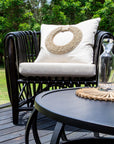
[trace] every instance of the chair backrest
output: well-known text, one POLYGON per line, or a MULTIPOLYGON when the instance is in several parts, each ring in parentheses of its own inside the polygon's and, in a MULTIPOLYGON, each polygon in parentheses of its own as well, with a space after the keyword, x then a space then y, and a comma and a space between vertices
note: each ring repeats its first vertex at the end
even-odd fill
MULTIPOLYGON (((19 69, 19 63, 26 62, 34 62, 34 61, 37 57, 39 54, 41 46, 41 34, 40 32, 30 31, 19 31, 17 32, 12 32, 7 34, 5 40, 5 57, 6 67, 7 71, 10 71, 10 67, 9 65, 10 61, 13 61, 11 65, 12 69, 16 72, 16 77, 18 77, 17 79, 21 78, 21 74, 20 76, 18 69, 19 69), (9 54, 12 53, 12 56, 9 60, 9 54)), ((96 75, 93 77, 88 79, 88 78, 69 78, 72 82, 74 81, 78 83, 80 82, 78 81, 82 81, 82 83, 86 83, 88 81, 89 83, 98 84, 98 62, 100 51, 102 48, 102 40, 106 37, 113 38, 113 36, 111 33, 102 31, 97 31, 96 35, 95 36, 95 42, 93 48, 93 63, 96 64, 96 75)), ((9 77, 8 75, 7 77, 9 77)), ((62 78, 63 80, 63 77, 62 78)))

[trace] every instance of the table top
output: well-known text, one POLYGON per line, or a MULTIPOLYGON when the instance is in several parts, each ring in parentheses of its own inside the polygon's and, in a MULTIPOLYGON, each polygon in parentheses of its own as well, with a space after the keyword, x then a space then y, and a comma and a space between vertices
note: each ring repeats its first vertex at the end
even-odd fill
POLYGON ((75 92, 77 88, 72 88, 68 89, 56 90, 40 93, 35 99, 35 108, 40 112, 47 116, 52 118, 63 123, 67 124, 81 128, 91 130, 91 131, 105 133, 110 134, 114 134, 114 102, 108 102, 95 100, 91 100, 83 98, 76 96, 75 92))

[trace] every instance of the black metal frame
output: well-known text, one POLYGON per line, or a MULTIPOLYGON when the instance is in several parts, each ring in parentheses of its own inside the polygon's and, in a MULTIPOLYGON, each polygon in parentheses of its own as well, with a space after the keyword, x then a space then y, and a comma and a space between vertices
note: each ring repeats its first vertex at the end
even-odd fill
MULTIPOLYGON (((114 139, 109 138, 99 137, 98 136, 96 137, 90 138, 92 137, 82 138, 77 139, 71 140, 73 139, 67 139, 66 134, 65 136, 65 132, 64 130, 65 124, 61 123, 62 122, 57 122, 52 135, 51 139, 50 144, 59 144, 60 140, 61 137, 62 139, 62 140, 61 144, 62 144, 63 141, 63 144, 77 144, 75 143, 82 144, 89 144, 87 143, 94 144, 102 143, 105 144, 112 144, 114 143, 114 139)), ((29 135, 31 127, 32 125, 32 129, 34 138, 36 144, 41 144, 40 137, 39 137, 37 129, 38 129, 37 126, 37 115, 38 111, 34 108, 32 113, 26 126, 25 137, 25 144, 29 144, 29 135)))
POLYGON ((112 34, 108 32, 100 31, 98 31, 95 38, 94 51, 94 56, 93 60, 96 65, 96 75, 93 77, 88 78, 84 78, 80 77, 81 78, 74 77, 70 77, 66 79, 65 77, 58 78, 58 77, 53 78, 49 77, 25 77, 19 74, 18 70, 19 68, 19 63, 24 62, 33 62, 36 58, 39 53, 40 49, 40 32, 32 31, 17 31, 15 32, 11 32, 6 35, 4 43, 5 45, 5 64, 6 76, 8 92, 9 96, 12 106, 13 122, 14 124, 18 124, 18 120, 19 112, 22 111, 26 111, 31 110, 33 109, 34 101, 35 96, 43 91, 60 88, 77 87, 78 87, 82 84, 84 84, 84 86, 97 86, 98 84, 98 66, 99 68, 98 62, 100 51, 102 48, 102 42, 103 38, 107 37, 110 38, 114 38, 112 34))

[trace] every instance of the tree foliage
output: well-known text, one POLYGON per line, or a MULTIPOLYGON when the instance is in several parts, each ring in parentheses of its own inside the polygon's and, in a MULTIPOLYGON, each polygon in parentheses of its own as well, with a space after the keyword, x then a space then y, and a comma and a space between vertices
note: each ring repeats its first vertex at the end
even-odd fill
POLYGON ((3 54, 4 52, 4 43, 3 45, 4 38, 6 34, 7 33, 11 31, 22 30, 30 29, 31 27, 30 28, 31 21, 29 24, 29 17, 33 18, 32 17, 33 14, 31 13, 26 9, 25 8, 25 2, 22 0, 1 0, 0 3, 0 57, 1 55, 0 59, 0 63, 1 63, 3 54))
POLYGON ((36 30, 36 31, 40 30, 40 27, 42 23, 51 24, 75 24, 85 20, 97 17, 101 17, 101 21, 100 24, 99 29, 111 32, 114 32, 114 4, 113 0, 50 0, 50 3, 49 0, 0 0, 0 54, 2 57, 4 48, 3 45, 3 40, 6 34, 7 33, 11 31, 26 30, 36 30))

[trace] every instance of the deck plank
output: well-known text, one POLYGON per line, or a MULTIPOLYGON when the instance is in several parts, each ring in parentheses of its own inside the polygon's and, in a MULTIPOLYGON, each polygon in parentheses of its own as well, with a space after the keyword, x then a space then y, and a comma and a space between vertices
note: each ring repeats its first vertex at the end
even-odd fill
MULTIPOLYGON (((20 113, 20 121, 23 120, 23 123, 20 125, 14 125, 12 122, 12 111, 11 107, 5 107, 7 108, 0 109, 0 143, 3 144, 25 144, 25 131, 26 123, 30 115, 30 112, 24 112, 20 113)), ((56 122, 57 121, 52 120, 41 114, 38 115, 37 125, 38 131, 42 144, 49 144, 51 139, 56 122)), ((70 126, 66 125, 68 126, 65 126, 65 131, 68 138, 71 139, 85 137, 94 137, 93 132, 91 132, 74 127, 70 126)), ((30 144, 35 144, 32 132, 32 130, 31 129, 29 138, 30 144)), ((110 137, 110 135, 102 134, 100 134, 100 136, 105 137, 110 137)), ((111 137, 113 137, 112 135, 111 137)))

